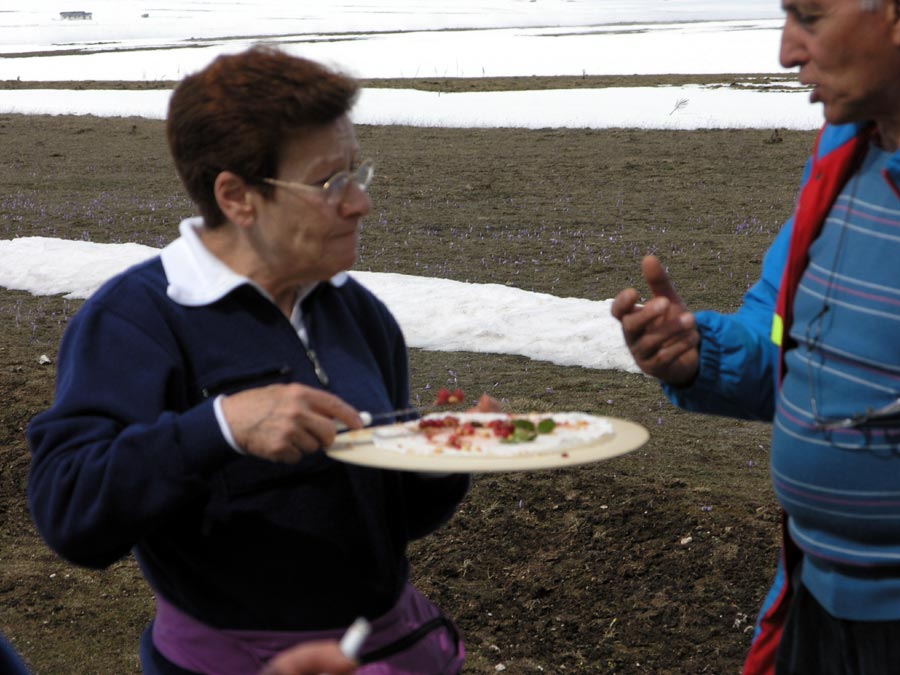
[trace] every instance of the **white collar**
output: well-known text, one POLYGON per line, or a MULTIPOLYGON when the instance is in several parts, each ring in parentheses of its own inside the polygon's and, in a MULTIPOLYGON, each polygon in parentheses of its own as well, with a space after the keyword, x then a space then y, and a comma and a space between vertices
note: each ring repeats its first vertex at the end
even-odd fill
MULTIPOLYGON (((165 247, 159 255, 168 281, 167 294, 173 301, 184 306, 202 306, 214 303, 241 285, 250 284, 262 293, 265 297, 274 302, 270 295, 257 284, 248 278, 235 272, 207 249, 196 232, 204 226, 201 217, 183 219, 179 226, 180 237, 165 247)), ((338 287, 344 284, 348 277, 347 272, 341 272, 330 279, 331 284, 338 287)), ((300 289, 298 301, 308 295, 317 284, 300 289)))

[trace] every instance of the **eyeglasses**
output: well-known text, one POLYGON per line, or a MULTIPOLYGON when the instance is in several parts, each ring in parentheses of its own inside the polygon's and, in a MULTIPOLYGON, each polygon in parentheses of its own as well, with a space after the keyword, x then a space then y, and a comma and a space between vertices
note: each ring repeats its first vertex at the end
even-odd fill
POLYGON ((900 426, 900 397, 894 401, 878 408, 869 408, 862 412, 847 418, 829 419, 820 418, 813 410, 817 428, 828 430, 857 428, 876 423, 880 426, 900 426))
POLYGON ((805 332, 807 353, 806 357, 808 381, 809 381, 811 410, 816 428, 823 430, 854 429, 877 423, 880 426, 900 426, 900 398, 876 408, 868 408, 864 411, 848 417, 838 418, 832 418, 824 417, 819 414, 817 400, 815 394, 814 374, 812 363, 814 350, 819 344, 822 331, 822 324, 830 306, 826 304, 808 324, 805 332), (815 323, 816 329, 814 334, 810 331, 815 323))
POLYGON ((323 195, 327 203, 332 204, 339 203, 344 197, 348 188, 352 182, 361 192, 366 192, 374 176, 374 164, 372 160, 364 160, 354 171, 343 170, 333 175, 320 186, 269 178, 261 178, 262 182, 287 189, 312 194, 323 195))

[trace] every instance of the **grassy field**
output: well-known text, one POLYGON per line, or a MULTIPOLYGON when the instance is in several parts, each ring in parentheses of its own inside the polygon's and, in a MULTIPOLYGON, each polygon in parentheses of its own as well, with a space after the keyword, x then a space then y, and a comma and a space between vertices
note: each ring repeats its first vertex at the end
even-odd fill
MULTIPOLYGON (((654 382, 641 375, 558 366, 514 356, 415 351, 411 355, 413 393, 452 383, 471 394, 486 390, 516 410, 580 410, 632 419, 650 428, 651 442, 640 451, 609 462, 569 470, 476 476, 472 492, 448 527, 411 547, 413 577, 419 586, 457 620, 467 640, 469 673, 577 673, 738 674, 756 613, 774 568, 779 512, 768 483, 769 426, 694 415, 672 409, 654 382)), ((732 311, 757 275, 762 255, 789 212, 813 133, 764 130, 675 132, 632 130, 478 130, 360 127, 363 150, 377 161, 378 173, 371 190, 375 207, 364 228, 360 269, 505 284, 555 295, 605 299, 639 280, 639 259, 649 251, 661 256, 690 306, 732 311)), ((137 638, 152 614, 152 596, 130 557, 99 573, 70 566, 48 550, 32 527, 24 496, 29 457, 22 433, 29 419, 52 401, 54 366, 37 363, 43 353, 55 360, 58 340, 80 302, 0 289, 0 627, 40 675, 138 673, 137 638)), ((177 235, 177 222, 192 211, 167 158, 162 122, 148 120, 0 115, 0 238, 36 235, 162 246, 177 235)), ((422 307, 440 322, 441 307, 422 307)))

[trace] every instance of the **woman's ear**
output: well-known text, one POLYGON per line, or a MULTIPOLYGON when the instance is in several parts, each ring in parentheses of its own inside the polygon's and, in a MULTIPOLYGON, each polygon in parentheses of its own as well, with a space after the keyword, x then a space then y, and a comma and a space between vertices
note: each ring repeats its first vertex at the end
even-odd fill
POLYGON ((255 223, 256 213, 253 197, 253 193, 243 178, 229 171, 222 171, 216 178, 214 185, 214 193, 217 203, 227 220, 241 227, 249 227, 255 223))

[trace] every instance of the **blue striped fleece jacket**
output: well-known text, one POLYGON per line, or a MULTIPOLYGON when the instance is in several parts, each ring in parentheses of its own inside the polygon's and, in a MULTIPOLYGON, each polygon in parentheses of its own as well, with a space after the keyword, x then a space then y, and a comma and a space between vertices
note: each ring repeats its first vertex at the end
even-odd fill
POLYGON ((701 311, 697 316, 701 339, 701 370, 690 388, 664 388, 672 401, 684 409, 750 419, 773 420, 772 473, 775 490, 786 513, 784 549, 773 586, 762 609, 744 675, 771 673, 790 593, 787 573, 803 557, 803 581, 822 605, 837 617, 860 620, 900 619, 900 428, 886 421, 850 429, 822 429, 818 423, 854 416, 900 397, 900 194, 900 152, 886 153, 871 143, 872 129, 867 124, 823 127, 805 172, 797 209, 766 253, 761 279, 749 290, 740 309, 732 315, 701 311))

